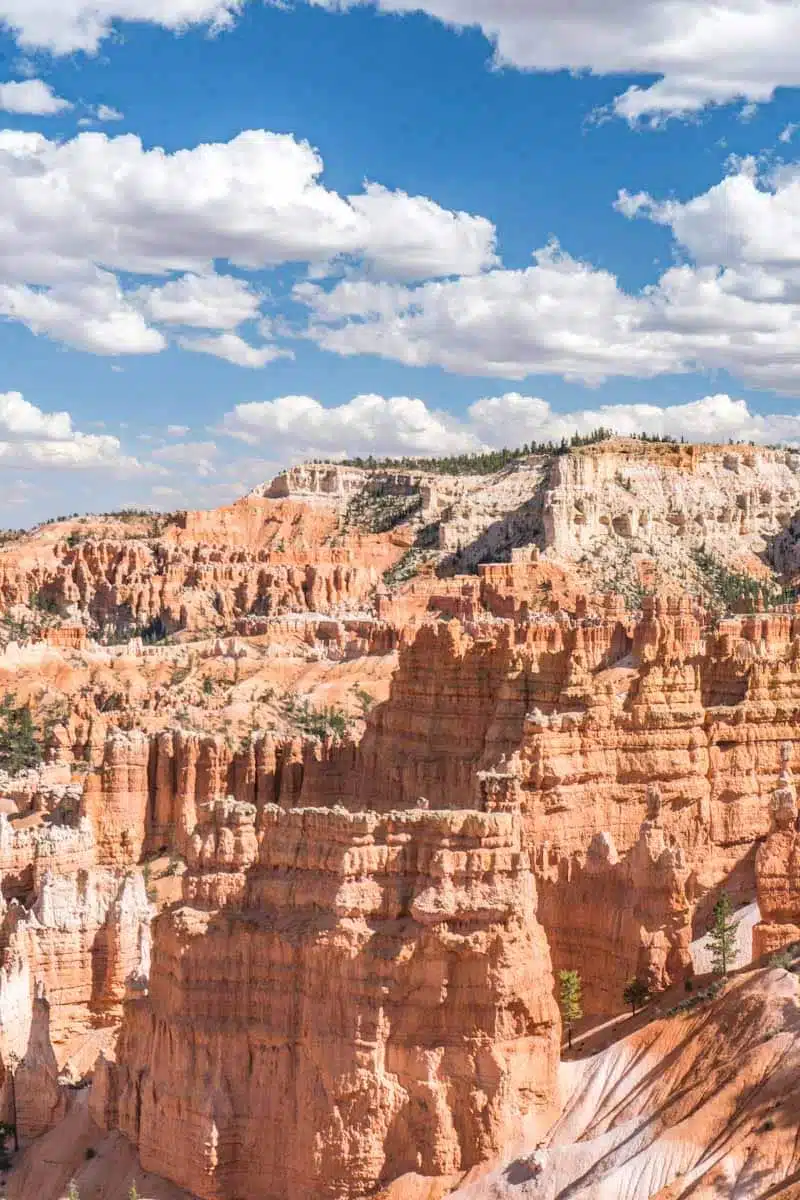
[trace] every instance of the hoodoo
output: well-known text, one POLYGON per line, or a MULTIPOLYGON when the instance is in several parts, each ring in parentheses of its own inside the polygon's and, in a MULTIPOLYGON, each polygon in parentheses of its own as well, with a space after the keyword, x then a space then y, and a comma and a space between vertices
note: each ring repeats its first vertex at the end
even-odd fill
POLYGON ((729 1136, 737 1163, 758 1155, 767 1188, 796 1172, 793 1129, 776 1114, 797 1101, 789 1073, 798 1016, 792 968, 800 941, 796 775, 800 769, 800 605, 794 596, 794 517, 800 502, 794 452, 610 440, 560 453, 520 456, 495 474, 448 476, 419 468, 295 468, 226 509, 163 519, 146 542, 112 519, 83 523, 78 554, 67 524, 0 548, 3 614, 0 811, 0 1104, 17 1137, 7 1187, 9 1200, 60 1200, 72 1179, 82 1200, 123 1200, 131 1185, 147 1200, 416 1200, 529 1196, 680 1196, 681 1178, 714 1179, 711 1144, 729 1136), (630 1190, 635 1155, 650 1182, 630 1190), (720 944, 734 978, 713 973, 720 944), (570 1013, 563 1013, 563 978, 571 979, 570 1013))

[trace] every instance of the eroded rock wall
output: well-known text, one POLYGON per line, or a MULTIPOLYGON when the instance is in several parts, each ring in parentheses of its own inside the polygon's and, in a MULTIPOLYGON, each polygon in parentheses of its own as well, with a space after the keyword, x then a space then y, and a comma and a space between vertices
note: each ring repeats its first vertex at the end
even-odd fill
POLYGON ((554 1098, 559 1029, 547 943, 535 916, 536 890, 517 815, 506 813, 367 813, 266 807, 257 823, 255 807, 225 802, 192 835, 184 905, 157 918, 149 997, 128 1003, 115 1066, 106 1064, 97 1085, 105 1122, 117 1124, 138 1146, 144 1168, 167 1176, 205 1200, 284 1200, 301 1195, 342 1199, 368 1195, 380 1183, 408 1171, 444 1176, 484 1160, 554 1098))

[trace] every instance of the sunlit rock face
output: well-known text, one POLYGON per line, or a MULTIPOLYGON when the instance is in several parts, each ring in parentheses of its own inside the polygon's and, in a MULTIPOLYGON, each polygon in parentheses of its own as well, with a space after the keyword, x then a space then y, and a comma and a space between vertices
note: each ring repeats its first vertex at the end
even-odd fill
POLYGON ((143 1165, 206 1199, 268 1200, 300 1196, 357 1197, 408 1171, 446 1176, 485 1160, 553 1102, 560 1030, 547 945, 536 917, 536 888, 515 814, 412 812, 387 814, 267 807, 257 823, 255 807, 225 800, 192 836, 183 905, 156 919, 149 996, 128 1003, 115 1065, 105 1065, 97 1087, 99 1115, 137 1143, 143 1165))

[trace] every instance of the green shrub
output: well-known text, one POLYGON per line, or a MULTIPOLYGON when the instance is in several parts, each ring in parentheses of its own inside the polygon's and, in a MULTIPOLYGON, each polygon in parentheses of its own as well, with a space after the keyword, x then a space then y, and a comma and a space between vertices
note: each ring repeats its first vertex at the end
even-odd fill
POLYGON ((649 988, 645 982, 637 978, 633 978, 626 985, 623 992, 623 999, 626 1005, 630 1005, 634 1016, 639 1008, 643 1007, 649 998, 649 988))
POLYGON ((307 699, 301 700, 288 693, 281 702, 282 713, 286 720, 292 723, 302 732, 312 737, 323 739, 329 736, 343 738, 348 731, 351 722, 343 709, 332 706, 315 709, 307 699))
POLYGON ((28 705, 15 706, 15 696, 7 692, 0 706, 0 766, 10 774, 14 775, 22 771, 39 765, 43 758, 38 732, 28 705))
POLYGON ((773 954, 769 959, 769 966, 782 968, 787 970, 791 969, 794 962, 794 957, 787 947, 773 954))
POLYGON ((703 548, 692 552, 692 557, 702 577, 711 602, 723 614, 731 612, 736 608, 743 609, 748 612, 755 612, 761 600, 767 609, 773 609, 783 604, 792 602, 797 599, 797 588, 781 588, 775 581, 768 579, 757 579, 752 576, 730 569, 703 548))

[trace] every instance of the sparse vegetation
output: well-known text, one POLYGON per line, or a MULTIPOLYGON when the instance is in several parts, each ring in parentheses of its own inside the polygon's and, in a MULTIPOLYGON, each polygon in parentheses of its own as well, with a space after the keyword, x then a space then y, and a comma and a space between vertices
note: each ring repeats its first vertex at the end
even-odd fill
POLYGON ((374 470, 400 468, 447 475, 492 474, 520 459, 532 455, 555 455, 567 453, 570 449, 593 444, 606 440, 614 436, 612 430, 601 427, 586 435, 575 434, 571 439, 564 438, 558 443, 551 441, 538 443, 532 442, 513 449, 505 448, 483 452, 427 458, 409 457, 376 459, 372 455, 366 458, 358 457, 342 460, 342 465, 374 470))
POLYGON ((643 1007, 649 998, 649 989, 646 983, 638 978, 632 978, 626 985, 623 992, 623 998, 625 1003, 631 1006, 633 1016, 635 1016, 638 1010, 643 1007))
POLYGON ((790 971, 797 961, 799 947, 795 942, 793 944, 782 948, 771 955, 768 961, 769 966, 774 967, 779 967, 790 971))
POLYGON ((728 969, 734 962, 736 954, 736 940, 739 921, 732 918, 732 905, 728 894, 723 891, 714 907, 713 914, 713 922, 709 935, 709 944, 714 971, 724 976, 727 975, 728 969))
POLYGON ((170 683, 170 687, 176 687, 183 683, 189 676, 191 672, 191 665, 176 665, 172 672, 170 683))
POLYGON ((416 546, 410 549, 391 567, 384 571, 382 578, 387 587, 391 588, 409 580, 418 574, 424 563, 430 559, 429 552, 416 546))
POLYGON ((368 486, 351 497, 342 520, 342 532, 351 527, 362 528, 376 534, 387 532, 409 520, 422 509, 422 496, 418 491, 407 495, 398 495, 368 486))
POLYGON ((671 1017, 688 1012, 697 1007, 710 1002, 718 997, 725 985, 725 981, 721 979, 710 983, 706 988, 696 992, 668 1010, 665 1015, 671 1017))
POLYGON ((582 993, 580 976, 578 970, 572 970, 560 970, 559 975, 560 986, 559 991, 559 1004, 563 1023, 567 1031, 568 1047, 572 1049, 572 1036, 574 1023, 582 1018, 582 993))
POLYGON ((344 738, 350 727, 350 721, 343 709, 334 706, 317 709, 312 706, 308 699, 301 699, 288 692, 282 699, 280 706, 283 717, 308 736, 323 739, 329 737, 344 738))
POLYGON ((29 705, 16 705, 14 694, 6 693, 0 706, 0 767, 13 775, 25 770, 39 765, 43 757, 39 736, 29 705))
POLYGON ((366 717, 369 712, 375 703, 374 697, 366 690, 356 685, 353 688, 353 692, 361 710, 362 716, 366 717))
POLYGON ((757 579, 752 576, 732 570, 709 553, 704 548, 693 551, 692 556, 697 567, 712 606, 721 616, 734 611, 756 612, 761 604, 767 609, 773 609, 782 604, 793 603, 797 598, 798 592, 796 588, 783 588, 772 579, 757 579))

